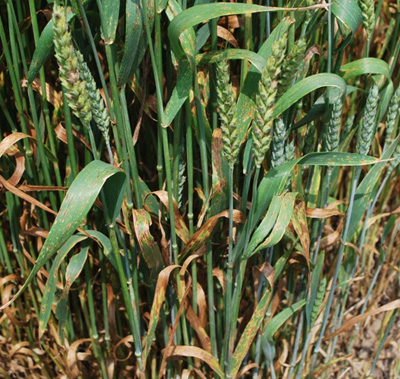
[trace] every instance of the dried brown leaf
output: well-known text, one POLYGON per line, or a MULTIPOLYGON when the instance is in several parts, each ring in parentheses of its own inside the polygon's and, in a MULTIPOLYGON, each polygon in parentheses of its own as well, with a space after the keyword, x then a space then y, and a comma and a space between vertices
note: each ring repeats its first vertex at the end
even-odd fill
POLYGON ((346 331, 351 330, 353 326, 365 320, 367 317, 376 315, 377 314, 400 308, 400 298, 376 309, 374 309, 363 314, 354 317, 345 322, 341 327, 334 332, 325 337, 322 341, 326 341, 346 331))

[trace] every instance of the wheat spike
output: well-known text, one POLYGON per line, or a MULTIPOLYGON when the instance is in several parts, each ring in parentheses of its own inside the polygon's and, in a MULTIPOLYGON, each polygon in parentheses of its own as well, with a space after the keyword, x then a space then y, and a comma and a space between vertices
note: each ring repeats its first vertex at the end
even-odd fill
POLYGON ((274 42, 272 49, 272 55, 268 58, 266 66, 262 73, 261 79, 259 83, 259 90, 256 99, 255 115, 253 123, 252 133, 253 139, 253 150, 256 166, 260 167, 265 155, 269 148, 272 139, 271 136, 271 131, 273 123, 273 105, 276 98, 278 85, 278 75, 280 74, 283 60, 285 55, 287 39, 287 35, 285 32, 279 40, 274 42))
POLYGON ((396 120, 399 114, 400 110, 400 85, 394 93, 390 101, 387 114, 386 123, 386 131, 385 144, 389 145, 392 141, 392 136, 395 128, 396 122, 396 120))
POLYGON ((341 118, 343 103, 341 96, 339 96, 334 99, 333 103, 333 107, 331 117, 328 124, 327 129, 325 141, 325 151, 337 151, 339 144, 339 138, 341 122, 341 118))
POLYGON ((107 144, 109 141, 109 129, 110 119, 102 98, 100 92, 97 87, 94 79, 85 61, 84 63, 82 54, 77 50, 76 53, 78 60, 79 71, 83 80, 84 80, 86 85, 87 93, 91 101, 92 108, 91 109, 92 116, 103 136, 107 144))
POLYGON ((223 149, 223 154, 227 160, 231 168, 233 167, 237 159, 239 153, 240 145, 239 137, 237 129, 235 126, 235 114, 236 108, 235 93, 229 78, 229 66, 228 62, 224 60, 217 64, 217 84, 216 88, 219 110, 220 124, 222 133, 223 149))
POLYGON ((294 45, 291 52, 287 56, 284 61, 282 66, 282 70, 279 88, 278 91, 278 97, 282 96, 285 92, 290 86, 295 76, 295 75, 299 68, 300 62, 302 61, 306 47, 306 41, 304 38, 300 38, 294 45))
POLYGON ((365 109, 365 112, 361 122, 361 125, 358 131, 357 138, 356 150, 358 154, 366 155, 369 151, 372 140, 376 118, 377 107, 379 98, 379 88, 376 83, 370 88, 365 109))
POLYGON ((374 0, 359 0, 359 4, 362 12, 363 24, 364 27, 367 33, 367 38, 369 41, 372 36, 374 30, 375 24, 375 15, 374 4, 374 0))
POLYGON ((88 127, 92 118, 92 111, 91 113, 92 104, 91 100, 86 89, 86 82, 80 76, 78 58, 72 42, 71 34, 68 29, 68 25, 66 21, 66 16, 64 8, 55 5, 53 11, 54 33, 54 37, 55 55, 59 65, 60 80, 65 90, 69 105, 76 117, 82 120, 83 124, 88 127))
POLYGON ((285 125, 281 118, 278 118, 275 122, 274 126, 272 143, 271 150, 271 167, 277 167, 285 162, 285 148, 286 130, 285 125))

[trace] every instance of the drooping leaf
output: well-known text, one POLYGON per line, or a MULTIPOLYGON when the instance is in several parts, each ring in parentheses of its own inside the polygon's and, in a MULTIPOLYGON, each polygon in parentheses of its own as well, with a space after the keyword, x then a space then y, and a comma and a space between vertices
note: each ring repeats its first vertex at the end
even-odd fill
POLYGON ((206 64, 210 64, 219 62, 222 60, 236 60, 234 59, 242 60, 246 60, 250 62, 260 72, 263 70, 266 64, 266 61, 263 56, 251 51, 242 49, 226 49, 222 51, 213 51, 197 55, 196 58, 196 65, 206 64))
POLYGON ((83 221, 101 190, 103 189, 105 205, 108 211, 108 220, 114 221, 120 210, 125 191, 126 177, 124 173, 115 167, 98 160, 89 163, 78 175, 73 182, 65 197, 57 216, 35 264, 25 282, 15 296, 7 303, 2 305, 1 309, 9 305, 19 297, 40 269, 61 247, 69 238, 83 221))
POLYGON ((346 80, 363 75, 367 75, 372 74, 374 75, 379 74, 384 75, 389 80, 391 76, 390 73, 390 69, 388 63, 380 59, 376 58, 361 58, 361 59, 347 63, 340 68, 344 73, 343 79, 346 80))
POLYGON ((340 20, 342 24, 346 26, 347 30, 353 34, 357 31, 362 22, 362 13, 360 8, 358 5, 357 1, 353 0, 334 0, 331 6, 331 10, 335 17, 340 20))
POLYGON ((307 303, 304 299, 299 301, 291 306, 286 308, 278 314, 273 317, 265 326, 261 335, 261 343, 263 348, 263 352, 266 359, 269 364, 273 362, 275 355, 275 343, 273 339, 273 336, 284 323, 296 312, 303 307, 307 303))

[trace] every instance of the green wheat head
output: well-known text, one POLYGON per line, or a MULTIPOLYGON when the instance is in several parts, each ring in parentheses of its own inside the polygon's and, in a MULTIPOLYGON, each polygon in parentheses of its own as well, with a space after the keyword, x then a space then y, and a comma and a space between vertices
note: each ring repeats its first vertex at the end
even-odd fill
POLYGON ((331 117, 328 124, 327 129, 325 141, 325 151, 337 151, 339 144, 340 139, 339 136, 340 134, 341 118, 343 103, 341 96, 339 96, 334 99, 333 106, 331 117))
POLYGON ((358 154, 366 155, 369 151, 372 140, 376 118, 377 109, 379 97, 379 86, 375 83, 370 89, 366 104, 365 111, 357 136, 357 141, 356 150, 358 154))
POLYGON ((359 5, 362 11, 363 25, 367 33, 367 38, 369 41, 372 36, 374 30, 375 24, 375 18, 374 1, 372 0, 359 0, 359 5))
POLYGON ((278 91, 278 97, 282 96, 290 86, 299 67, 300 63, 303 59, 306 47, 306 41, 304 38, 300 38, 293 46, 292 51, 288 54, 283 63, 281 76, 280 83, 278 91))
POLYGON ((66 13, 63 7, 55 5, 53 11, 54 33, 54 39, 55 55, 59 65, 59 74, 62 85, 65 90, 69 105, 76 117, 82 120, 84 126, 89 126, 92 116, 91 107, 92 109, 92 103, 86 88, 86 82, 80 77, 78 57, 74 48, 66 19, 66 13))
POLYGON ((400 85, 394 93, 389 104, 386 121, 386 144, 390 144, 392 141, 392 137, 394 129, 395 129, 396 121, 400 111, 400 85))
POLYGON ((216 89, 219 109, 220 125, 222 133, 223 149, 223 154, 227 160, 231 168, 233 167, 239 153, 240 145, 238 132, 235 126, 235 119, 234 117, 236 109, 235 93, 229 79, 229 66, 228 61, 223 60, 217 64, 217 84, 216 89))
POLYGON ((259 83, 259 90, 256 99, 255 113, 252 130, 254 159, 257 167, 260 167, 265 154, 268 150, 272 140, 271 133, 273 122, 273 107, 278 91, 278 75, 280 74, 283 60, 285 55, 287 40, 286 32, 279 40, 274 42, 272 49, 272 55, 268 58, 266 66, 262 73, 261 79, 259 83))

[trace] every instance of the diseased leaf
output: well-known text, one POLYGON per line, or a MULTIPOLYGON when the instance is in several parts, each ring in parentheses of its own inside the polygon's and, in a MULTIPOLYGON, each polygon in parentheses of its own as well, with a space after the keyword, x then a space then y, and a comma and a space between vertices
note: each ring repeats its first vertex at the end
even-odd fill
POLYGON ((154 239, 150 232, 151 218, 149 214, 143 209, 139 210, 134 209, 132 213, 135 233, 141 252, 150 270, 151 275, 150 279, 153 280, 157 277, 163 266, 163 259, 158 245, 154 239))
POLYGON ((150 320, 147 333, 144 340, 142 358, 143 363, 143 367, 146 367, 146 363, 155 334, 157 326, 160 316, 161 309, 165 299, 165 294, 169 279, 170 276, 173 270, 181 267, 177 265, 172 265, 163 269, 159 274, 155 291, 154 298, 152 306, 150 313, 150 320))
POLYGON ((223 146, 222 145, 222 134, 221 129, 218 128, 214 130, 212 137, 212 143, 211 147, 212 153, 212 186, 210 211, 210 215, 212 216, 220 212, 228 207, 227 200, 227 178, 229 174, 229 167, 227 162, 222 153, 223 146))
POLYGON ((231 374, 233 378, 237 374, 244 359, 250 348, 257 333, 260 328, 271 299, 271 290, 269 289, 265 291, 258 304, 257 307, 252 316, 241 336, 232 357, 232 367, 231 374))
POLYGON ((118 22, 120 6, 120 1, 108 0, 102 0, 102 7, 103 15, 101 29, 102 33, 102 37, 104 40, 105 44, 110 44, 114 43, 118 22))
POLYGON ((346 331, 351 330, 352 327, 360 322, 364 321, 367 318, 383 312, 394 310, 400 308, 400 300, 395 300, 376 309, 374 309, 360 315, 353 317, 345 322, 343 325, 334 332, 325 337, 324 337, 323 341, 326 341, 346 331))
MULTIPOLYGON (((187 257, 191 253, 197 251, 210 237, 217 223, 221 217, 229 218, 229 212, 230 211, 226 210, 214 216, 209 218, 204 224, 190 239, 187 243, 182 251, 179 256, 179 262, 183 262, 187 257)), ((239 223, 243 223, 245 219, 245 215, 241 212, 237 210, 233 210, 233 218, 234 222, 239 223)))
POLYGON ((169 347, 165 353, 168 358, 190 357, 197 358, 203 361, 209 365, 209 366, 214 372, 217 375, 221 378, 225 377, 224 373, 221 368, 216 358, 211 354, 197 347, 193 346, 172 346, 174 347, 169 347))

